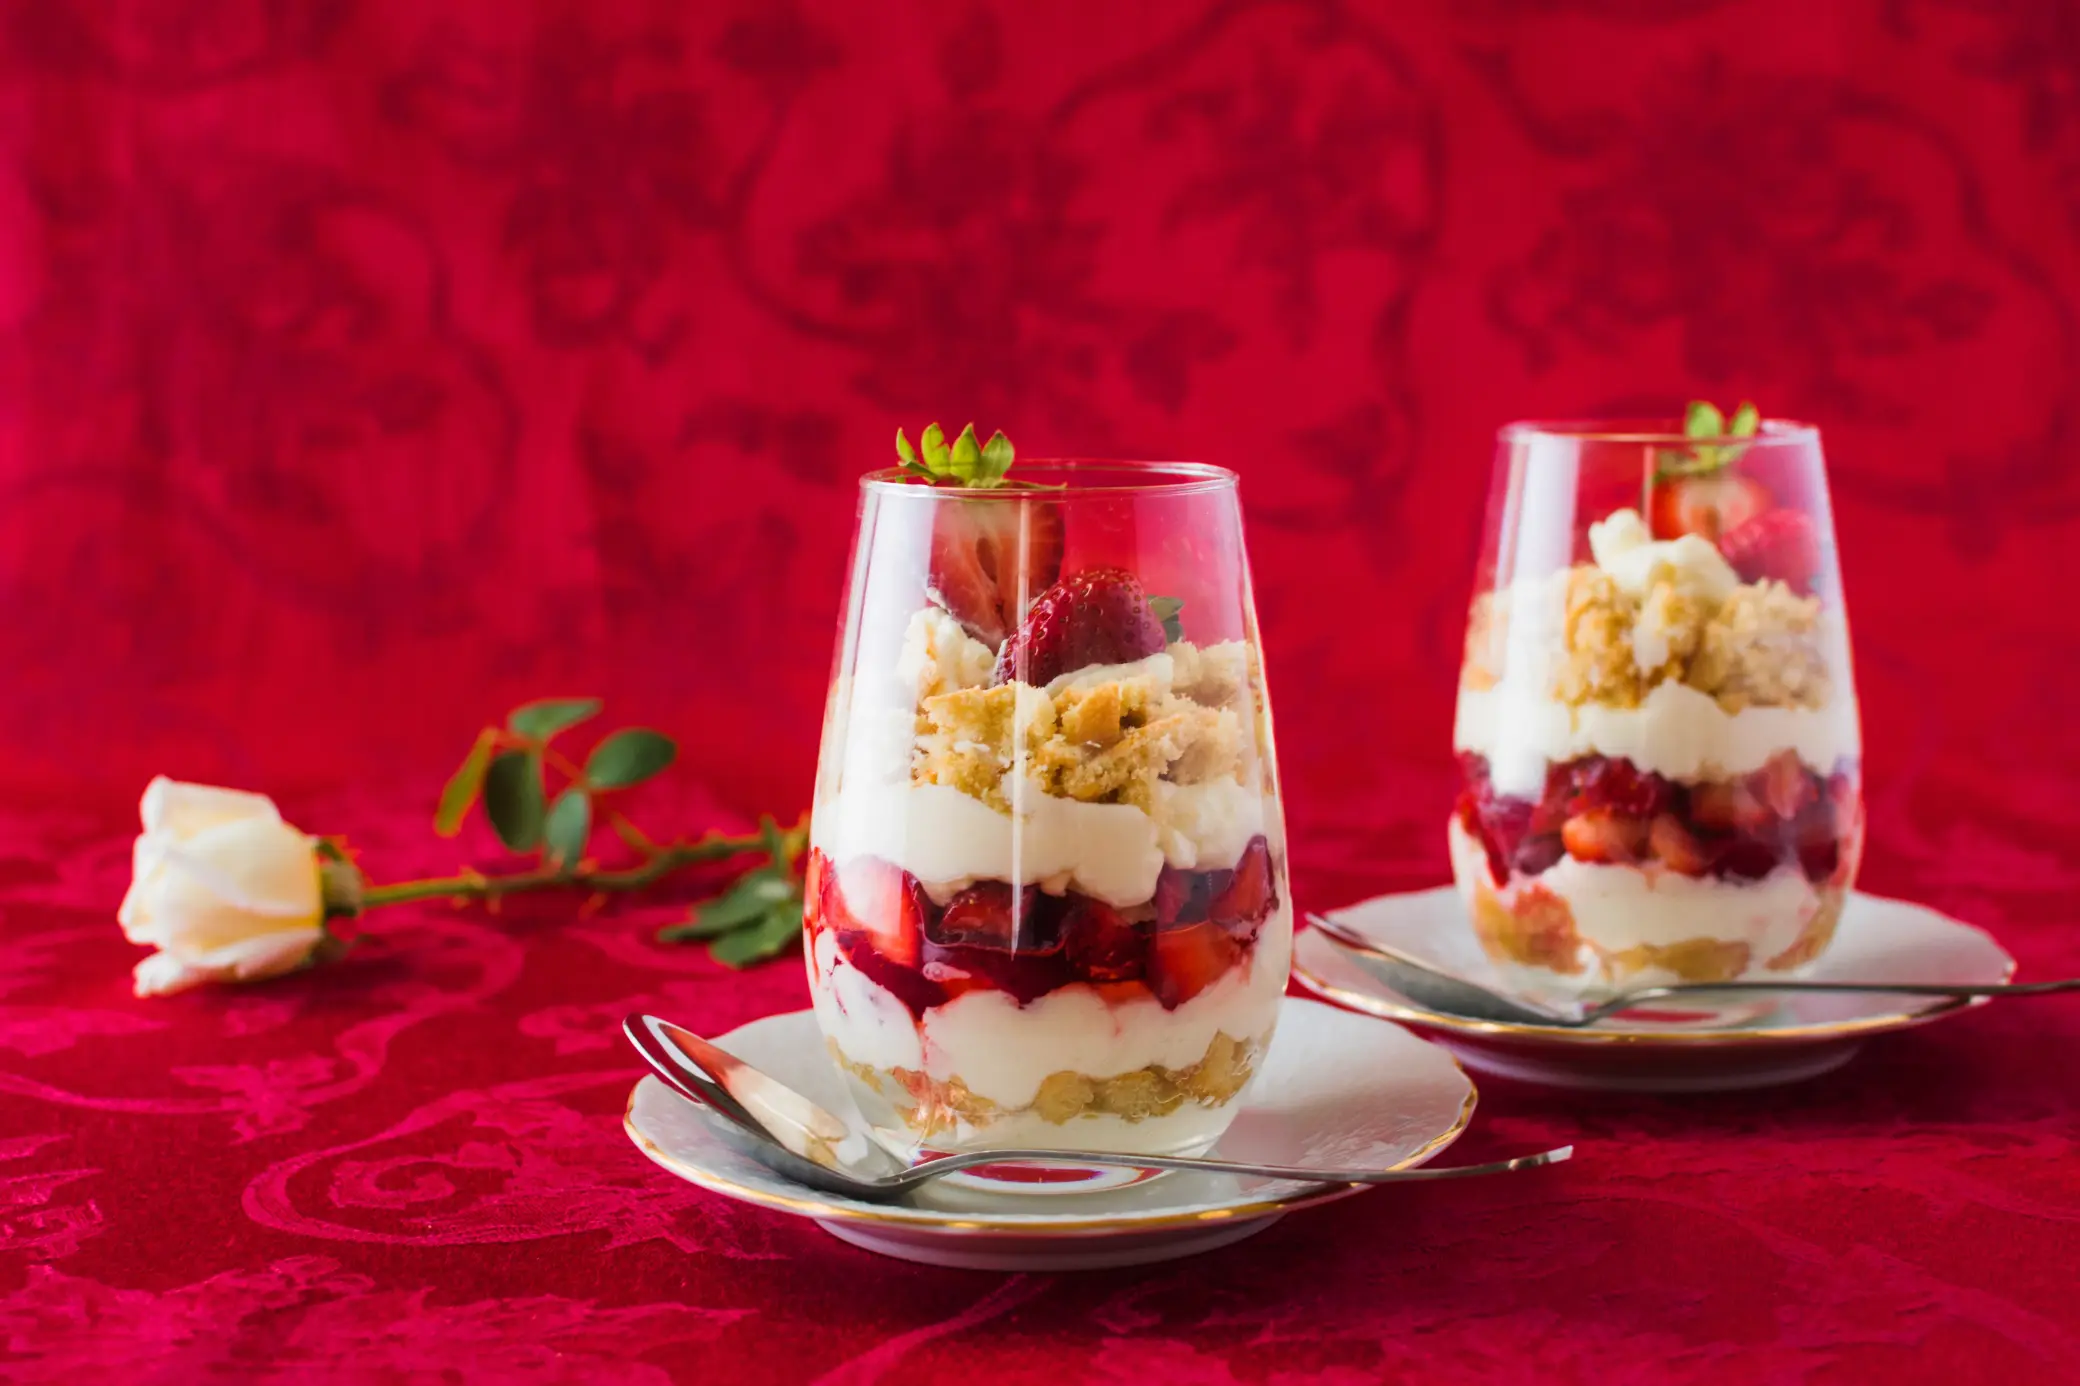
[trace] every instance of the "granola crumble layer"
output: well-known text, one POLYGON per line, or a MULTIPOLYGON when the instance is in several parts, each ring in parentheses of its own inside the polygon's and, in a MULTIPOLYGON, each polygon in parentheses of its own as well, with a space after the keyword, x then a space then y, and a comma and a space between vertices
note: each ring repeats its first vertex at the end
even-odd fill
POLYGON ((1540 693, 1572 707, 1638 708, 1661 683, 1680 683, 1710 697, 1729 714, 1753 707, 1821 709, 1829 702, 1835 650, 1819 598, 1799 596, 1775 580, 1735 586, 1723 596, 1684 582, 1673 570, 1661 570, 1637 596, 1602 570, 1586 563, 1567 570, 1546 583, 1478 595, 1471 614, 1461 686, 1475 690, 1492 689, 1509 677, 1533 677, 1540 693), (1510 667, 1510 657, 1546 666, 1519 673, 1510 667))
MULTIPOLYGON (((1162 653, 1129 666, 1085 672, 1040 689, 1020 682, 922 692, 917 708, 916 745, 909 772, 914 783, 950 786, 1005 813, 1021 794, 1036 793, 1088 803, 1123 803, 1154 811, 1160 783, 1195 785, 1226 780, 1248 786, 1255 779, 1269 789, 1244 718, 1257 716, 1259 678, 1239 643, 1200 649, 1180 641, 1162 653)), ((943 686, 943 674, 935 667, 920 688, 943 686)))
POLYGON ((838 1064, 871 1091, 893 1104, 913 1136, 925 1141, 962 1130, 985 1131, 993 1125, 1028 1113, 1056 1127, 1083 1117, 1113 1117, 1133 1124, 1169 1116, 1188 1105, 1214 1109, 1229 1103, 1247 1085, 1261 1059, 1264 1046, 1260 1040, 1239 1039, 1219 1031, 1199 1062, 1181 1070, 1152 1065, 1117 1075, 1096 1077, 1064 1069, 1047 1076, 1031 1105, 1013 1111, 975 1093, 957 1076, 941 1079, 907 1068, 880 1069, 849 1059, 834 1039, 826 1042, 838 1064))

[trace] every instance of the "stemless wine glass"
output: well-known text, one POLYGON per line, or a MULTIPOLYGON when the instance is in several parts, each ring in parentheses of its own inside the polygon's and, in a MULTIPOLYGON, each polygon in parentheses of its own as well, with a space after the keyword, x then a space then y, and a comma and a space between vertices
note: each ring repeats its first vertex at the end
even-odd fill
POLYGON ((1464 778, 1449 830, 1454 873, 1483 948, 1515 985, 1585 995, 1661 983, 1795 974, 1829 944, 1863 846, 1859 724, 1819 432, 1808 425, 1771 421, 1751 436, 1690 437, 1669 423, 1520 423, 1503 428, 1458 697, 1455 740, 1464 778))
POLYGON ((978 489, 928 485, 894 470, 866 476, 815 788, 805 920, 814 1013, 861 1110, 881 1141, 904 1156, 1017 1146, 1196 1155, 1216 1141, 1266 1051, 1288 974, 1292 927, 1274 752, 1234 474, 1201 464, 1020 463, 1021 487, 978 489))

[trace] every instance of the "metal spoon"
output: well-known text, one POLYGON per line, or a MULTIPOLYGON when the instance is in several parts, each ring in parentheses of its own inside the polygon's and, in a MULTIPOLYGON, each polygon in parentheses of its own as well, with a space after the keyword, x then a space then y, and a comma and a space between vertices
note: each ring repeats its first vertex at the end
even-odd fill
POLYGON ((625 1034, 656 1074, 703 1112, 715 1134, 733 1148, 803 1185, 868 1201, 894 1201, 925 1182, 962 1170, 995 1164, 1044 1162, 1089 1167, 1196 1171, 1332 1184, 1375 1184, 1447 1180, 1527 1169, 1568 1160, 1573 1146, 1492 1163, 1431 1169, 1314 1169, 1197 1158, 1025 1148, 992 1150, 942 1156, 911 1167, 805 1096, 686 1029, 653 1016, 633 1014, 624 1021, 625 1034))
POLYGON ((1582 1028, 1647 1001, 1708 993, 1816 993, 1895 994, 1965 1000, 1987 997, 2031 995, 2080 990, 2080 978, 2048 982, 1963 985, 1918 983, 1768 980, 1683 983, 1637 989, 1572 1012, 1562 1012, 1523 998, 1502 994, 1366 936, 1347 926, 1310 912, 1308 921, 1401 995, 1432 1011, 1477 1020, 1571 1028, 1582 1028))

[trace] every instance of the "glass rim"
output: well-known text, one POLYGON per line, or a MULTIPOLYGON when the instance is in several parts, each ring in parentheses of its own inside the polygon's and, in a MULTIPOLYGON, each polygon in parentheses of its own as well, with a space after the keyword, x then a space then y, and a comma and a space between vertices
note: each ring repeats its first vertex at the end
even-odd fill
POLYGON ((1665 419, 1618 418, 1610 419, 1549 419, 1514 421, 1498 429, 1499 441, 1512 442, 1535 438, 1548 438, 1572 441, 1680 447, 1698 445, 1758 445, 1817 442, 1820 432, 1818 426, 1804 421, 1772 418, 1761 421, 1757 433, 1746 437, 1728 434, 1697 437, 1683 433, 1679 425, 1665 419))
POLYGON ((1192 494, 1235 489, 1239 483, 1238 473, 1215 464, 1177 461, 1077 458, 1020 458, 1016 465, 1028 474, 1039 470, 1069 474, 1069 480, 1057 488, 1005 486, 980 487, 928 483, 897 466, 864 473, 860 483, 863 490, 972 498, 1013 499, 1024 497, 1055 497, 1097 494, 1192 494), (1109 473, 1137 479, 1107 482, 1078 479, 1078 472, 1095 477, 1109 473))

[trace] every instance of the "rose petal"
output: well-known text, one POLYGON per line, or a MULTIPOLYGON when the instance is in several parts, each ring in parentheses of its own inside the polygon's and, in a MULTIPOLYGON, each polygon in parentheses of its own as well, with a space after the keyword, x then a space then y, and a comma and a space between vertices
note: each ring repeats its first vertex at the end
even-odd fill
POLYGON ((322 888, 315 846, 308 837, 280 821, 245 820, 213 827, 166 850, 167 878, 187 877, 184 895, 199 888, 225 907, 247 913, 288 918, 314 918, 322 911, 322 888))
POLYGON ((278 810, 271 799, 258 793, 174 781, 162 775, 151 780, 140 803, 140 815, 147 834, 166 833, 183 840, 215 826, 246 820, 282 821, 278 810))
POLYGON ((171 954, 155 953, 137 964, 133 973, 133 993, 140 998, 170 995, 201 984, 208 979, 200 972, 189 968, 171 954))

